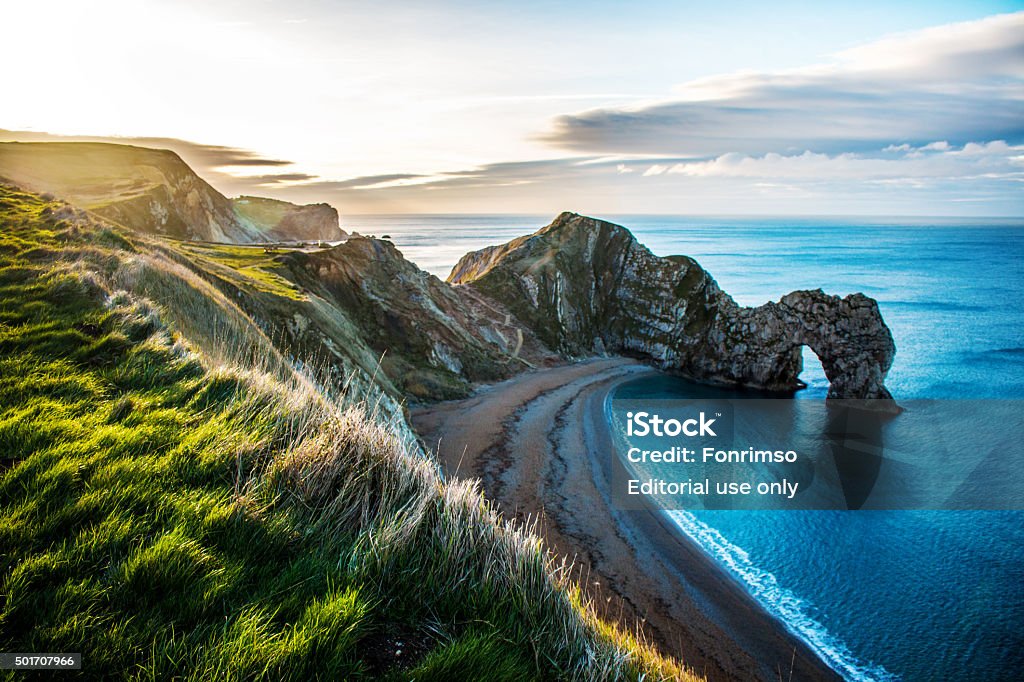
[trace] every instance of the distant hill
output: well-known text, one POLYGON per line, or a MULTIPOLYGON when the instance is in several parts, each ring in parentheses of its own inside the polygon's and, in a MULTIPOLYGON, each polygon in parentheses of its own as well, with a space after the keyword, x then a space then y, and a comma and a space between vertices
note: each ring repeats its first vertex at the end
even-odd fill
POLYGON ((298 205, 279 200, 249 196, 241 196, 232 200, 236 214, 256 226, 271 240, 297 240, 304 241, 315 240, 334 241, 346 238, 347 234, 340 228, 337 210, 325 203, 298 205))
POLYGON ((105 218, 138 231, 184 239, 232 243, 251 243, 264 241, 344 238, 334 209, 326 205, 302 206, 258 198, 259 210, 252 211, 252 200, 239 206, 224 196, 196 174, 177 154, 172 151, 105 143, 58 142, 28 143, 0 143, 0 177, 26 188, 55 195, 105 218))

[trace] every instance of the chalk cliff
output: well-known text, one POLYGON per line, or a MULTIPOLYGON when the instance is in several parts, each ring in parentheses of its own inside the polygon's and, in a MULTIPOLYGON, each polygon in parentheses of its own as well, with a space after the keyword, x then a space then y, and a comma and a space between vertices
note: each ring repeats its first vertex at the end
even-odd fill
POLYGON ((24 188, 55 195, 91 212, 98 216, 137 231, 185 239, 221 242, 247 243, 261 240, 259 229, 236 216, 232 203, 201 178, 173 152, 126 145, 70 142, 22 143, 0 143, 0 176, 24 188))
POLYGON ((841 299, 819 291, 796 291, 778 301, 753 308, 740 307, 695 260, 685 256, 656 257, 621 226, 564 212, 553 223, 531 235, 465 255, 447 278, 453 285, 466 285, 503 304, 551 347, 568 356, 614 353, 634 355, 698 380, 784 391, 800 388, 801 346, 808 345, 818 356, 831 383, 829 398, 879 399, 878 407, 896 409, 884 380, 895 353, 895 345, 874 300, 857 293, 841 299))

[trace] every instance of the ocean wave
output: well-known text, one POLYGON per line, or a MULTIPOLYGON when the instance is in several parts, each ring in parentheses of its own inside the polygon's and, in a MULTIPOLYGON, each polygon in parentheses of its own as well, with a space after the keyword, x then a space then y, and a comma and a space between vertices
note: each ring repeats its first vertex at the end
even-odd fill
POLYGON ((751 595, 792 633, 813 649, 821 658, 846 679, 857 682, 887 682, 900 680, 897 676, 881 667, 862 664, 850 650, 823 625, 808 614, 810 604, 780 585, 773 574, 754 565, 746 551, 728 541, 722 534, 687 511, 673 510, 666 512, 684 534, 701 547, 732 575, 739 580, 751 595))
POLYGON ((971 350, 961 353, 962 362, 984 363, 991 365, 1016 365, 1024 361, 1024 348, 1018 347, 1007 347, 1002 348, 979 350, 971 350))

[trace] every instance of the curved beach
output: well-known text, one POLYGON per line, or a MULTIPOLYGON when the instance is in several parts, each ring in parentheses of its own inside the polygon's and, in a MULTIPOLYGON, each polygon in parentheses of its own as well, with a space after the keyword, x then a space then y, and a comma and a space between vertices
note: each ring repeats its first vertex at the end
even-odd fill
POLYGON ((536 370, 484 388, 468 399, 414 408, 411 422, 427 445, 435 449, 447 475, 479 478, 489 499, 494 500, 507 517, 539 520, 538 531, 555 554, 575 561, 579 575, 606 618, 616 619, 631 630, 637 627, 664 652, 678 657, 710 680, 836 680, 838 675, 754 601, 735 581, 658 510, 626 511, 611 506, 609 484, 613 467, 621 466, 613 451, 603 409, 605 398, 616 385, 653 370, 630 359, 606 358, 536 370))

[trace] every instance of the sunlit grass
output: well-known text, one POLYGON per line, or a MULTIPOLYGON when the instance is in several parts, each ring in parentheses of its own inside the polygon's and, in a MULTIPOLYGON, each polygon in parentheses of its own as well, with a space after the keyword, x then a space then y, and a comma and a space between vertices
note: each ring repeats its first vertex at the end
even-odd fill
POLYGON ((204 259, 230 268, 249 280, 249 284, 258 290, 295 300, 301 300, 303 296, 297 287, 277 271, 278 267, 273 256, 285 253, 287 250, 253 246, 199 243, 179 243, 182 251, 193 257, 204 259))
POLYGON ((60 205, 0 187, 0 610, 0 651, 83 652, 83 675, 94 678, 189 679, 620 679, 692 677, 677 665, 599 619, 529 529, 501 520, 471 482, 444 483, 430 460, 373 409, 373 394, 343 403, 327 398, 292 368, 247 317, 199 273, 160 259, 126 233, 82 222, 60 205))

